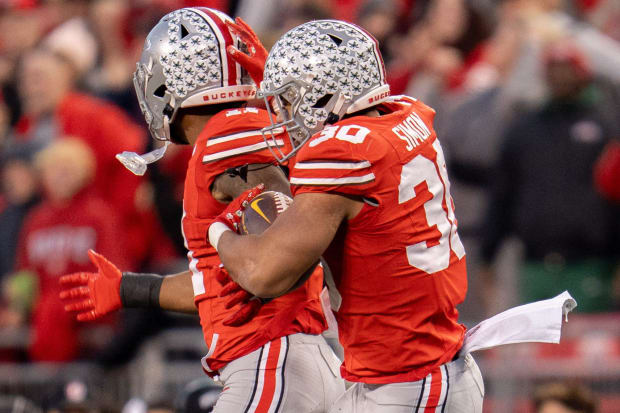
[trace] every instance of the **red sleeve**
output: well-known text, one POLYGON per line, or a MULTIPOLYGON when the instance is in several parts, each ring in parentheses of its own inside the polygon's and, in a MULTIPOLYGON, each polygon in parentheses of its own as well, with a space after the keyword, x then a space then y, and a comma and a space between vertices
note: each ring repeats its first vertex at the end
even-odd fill
POLYGON ((595 165, 594 174, 595 183, 598 189, 603 195, 612 200, 620 201, 620 143, 616 142, 611 142, 607 147, 595 165))
POLYGON ((322 132, 314 136, 298 153, 296 162, 290 173, 290 180, 294 194, 309 192, 336 192, 354 195, 367 195, 375 183, 375 176, 372 158, 376 158, 381 150, 380 146, 373 141, 370 129, 356 124, 327 126, 322 132), (371 157, 368 153, 376 153, 371 157))

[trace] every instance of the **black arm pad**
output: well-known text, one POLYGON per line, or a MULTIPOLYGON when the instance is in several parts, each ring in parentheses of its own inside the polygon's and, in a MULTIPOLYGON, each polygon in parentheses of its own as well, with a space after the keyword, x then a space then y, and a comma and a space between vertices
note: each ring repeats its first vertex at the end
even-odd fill
POLYGON ((120 296, 123 307, 146 308, 160 308, 159 301, 159 295, 164 277, 155 274, 124 272, 121 279, 120 290, 120 296))

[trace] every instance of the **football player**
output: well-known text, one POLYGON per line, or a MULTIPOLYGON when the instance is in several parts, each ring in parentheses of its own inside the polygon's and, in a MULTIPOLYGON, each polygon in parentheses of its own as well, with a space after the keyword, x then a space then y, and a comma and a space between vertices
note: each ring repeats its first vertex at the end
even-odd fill
POLYGON ((464 300, 467 288, 465 250, 459 238, 443 152, 433 127, 434 110, 418 100, 404 96, 391 97, 377 41, 363 29, 345 22, 327 20, 305 23, 287 32, 273 47, 266 62, 261 93, 278 114, 277 122, 262 130, 266 140, 280 163, 297 156, 291 166, 290 180, 295 200, 262 235, 240 236, 231 230, 238 220, 237 205, 244 205, 241 198, 210 225, 209 236, 230 276, 245 289, 261 297, 276 297, 287 291, 308 266, 324 255, 332 271, 342 300, 336 314, 340 341, 344 348, 343 378, 356 383, 332 406, 331 412, 481 412, 484 390, 481 374, 471 355, 458 353, 464 340, 465 326, 459 323, 456 306, 464 300), (288 147, 279 146, 277 130, 285 126, 291 141, 288 147))
MULTIPOLYGON (((148 35, 133 79, 141 109, 154 139, 195 146, 185 181, 182 228, 188 250, 190 271, 166 277, 150 274, 123 273, 103 257, 91 251, 91 257, 99 272, 71 274, 60 279, 65 288, 61 297, 72 301, 65 307, 69 311, 76 311, 78 320, 93 320, 121 307, 153 307, 182 312, 198 312, 209 352, 202 360, 203 370, 212 377, 218 376, 224 388, 215 407, 215 412, 324 412, 345 389, 338 372, 339 361, 320 334, 327 328, 320 300, 323 279, 320 266, 304 285, 290 294, 263 304, 233 283, 220 268, 217 253, 207 242, 207 231, 210 224, 229 202, 242 193, 251 196, 250 188, 262 182, 269 189, 291 194, 284 172, 275 163, 261 135, 261 128, 271 124, 266 110, 246 106, 247 101, 255 97, 256 88, 246 72, 226 52, 227 47, 242 48, 242 41, 233 29, 237 26, 223 13, 207 8, 188 8, 175 11, 163 17, 148 35)), ((251 56, 264 62, 267 53, 258 42, 259 49, 252 49, 251 56)), ((284 146, 284 135, 277 135, 276 146, 284 146)), ((262 64, 256 76, 262 77, 262 64)))

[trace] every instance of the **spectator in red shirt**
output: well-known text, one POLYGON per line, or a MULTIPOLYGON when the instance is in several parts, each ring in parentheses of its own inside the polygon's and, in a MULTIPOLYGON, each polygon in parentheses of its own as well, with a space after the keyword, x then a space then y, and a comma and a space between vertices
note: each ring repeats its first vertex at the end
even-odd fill
POLYGON ((96 168, 96 159, 89 147, 80 139, 67 138, 56 141, 36 155, 35 164, 40 172, 44 193, 44 201, 27 217, 22 230, 17 269, 32 271, 38 280, 38 295, 32 315, 32 339, 29 351, 31 358, 38 361, 67 361, 78 357, 80 348, 78 324, 64 311, 59 296, 58 276, 68 272, 93 270, 87 255, 88 248, 103 251, 118 260, 124 261, 122 228, 114 208, 88 189, 96 168))

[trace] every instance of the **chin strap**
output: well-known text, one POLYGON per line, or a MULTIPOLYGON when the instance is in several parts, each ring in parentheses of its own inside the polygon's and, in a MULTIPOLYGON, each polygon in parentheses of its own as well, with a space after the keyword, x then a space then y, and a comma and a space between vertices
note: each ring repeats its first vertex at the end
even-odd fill
POLYGON ((125 151, 116 155, 116 159, 120 161, 126 168, 136 175, 143 176, 147 169, 147 165, 155 162, 162 158, 164 155, 170 142, 166 140, 164 146, 144 154, 140 155, 134 152, 125 151))

